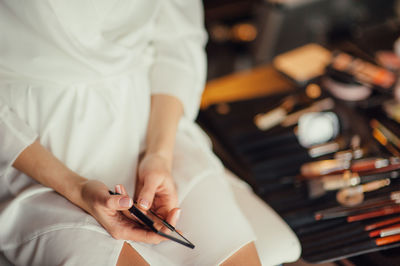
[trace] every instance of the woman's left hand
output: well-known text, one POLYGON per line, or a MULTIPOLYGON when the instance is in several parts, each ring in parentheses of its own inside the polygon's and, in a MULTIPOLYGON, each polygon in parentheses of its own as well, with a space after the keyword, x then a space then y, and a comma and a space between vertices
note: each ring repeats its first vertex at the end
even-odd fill
POLYGON ((177 193, 175 183, 171 174, 171 170, 172 160, 166 156, 155 153, 146 154, 139 164, 138 175, 136 185, 136 199, 139 207, 145 210, 151 209, 161 216, 165 218, 169 216, 170 212, 176 208, 178 203, 177 193))

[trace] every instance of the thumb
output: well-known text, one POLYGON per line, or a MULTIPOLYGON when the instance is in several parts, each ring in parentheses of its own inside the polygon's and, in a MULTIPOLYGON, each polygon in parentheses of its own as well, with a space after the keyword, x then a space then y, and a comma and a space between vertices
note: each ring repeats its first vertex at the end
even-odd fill
POLYGON ((138 205, 145 210, 148 210, 152 205, 155 194, 158 186, 158 181, 157 183, 155 179, 150 178, 146 178, 142 187, 139 193, 138 200, 138 205))
POLYGON ((123 210, 127 210, 133 205, 133 201, 129 196, 125 195, 110 195, 110 196, 107 201, 107 207, 114 210, 118 210, 122 211, 123 210))

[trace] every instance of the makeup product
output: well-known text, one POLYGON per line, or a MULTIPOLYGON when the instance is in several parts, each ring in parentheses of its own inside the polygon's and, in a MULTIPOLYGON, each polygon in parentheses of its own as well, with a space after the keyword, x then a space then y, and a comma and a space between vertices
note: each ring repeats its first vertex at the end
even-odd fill
POLYGON ((317 44, 312 43, 281 54, 275 57, 273 61, 273 66, 279 71, 297 83, 301 85, 305 85, 309 81, 319 76, 323 75, 326 65, 328 65, 331 59, 331 52, 325 48, 317 44))
POLYGON ((343 138, 337 138, 336 140, 321 144, 316 145, 309 147, 308 152, 311 158, 315 158, 323 156, 329 154, 334 153, 338 153, 338 151, 344 148, 346 144, 346 143, 343 138))
POLYGON ((394 235, 400 234, 400 224, 396 224, 398 225, 392 226, 386 229, 382 229, 380 232, 380 237, 384 237, 394 235))
MULTIPOLYGON (((315 212, 315 220, 323 220, 344 217, 374 210, 382 208, 382 207, 395 206, 400 203, 400 191, 395 191, 390 193, 390 195, 370 199, 363 201, 360 205, 348 207, 344 206, 339 206, 326 209, 315 212)), ((372 230, 385 225, 388 225, 395 222, 389 220, 385 223, 379 223, 367 225, 367 231, 372 230)), ((400 216, 399 221, 400 223, 400 216)))
POLYGON ((400 162, 399 157, 389 157, 391 158, 387 159, 389 161, 389 165, 372 169, 362 170, 358 172, 363 172, 363 174, 374 174, 386 172, 392 171, 400 169, 400 162))
POLYGON ((305 91, 306 95, 311 99, 316 99, 320 97, 321 95, 321 88, 318 84, 312 83, 311 83, 306 87, 305 91))
POLYGON ((303 258, 308 261, 318 262, 322 262, 332 260, 332 258, 344 258, 369 252, 376 251, 378 247, 382 247, 391 244, 395 244, 395 242, 397 247, 400 240, 400 235, 393 235, 395 236, 382 237, 375 239, 371 239, 367 236, 363 237, 360 241, 354 241, 334 247, 326 247, 326 245, 320 245, 321 248, 317 250, 313 250, 313 252, 308 254, 302 254, 303 258))
POLYGON ((390 225, 397 223, 400 223, 400 216, 398 217, 392 218, 381 221, 371 224, 365 226, 365 230, 368 231, 369 231, 382 227, 390 225))
POLYGON ((266 113, 262 113, 258 114, 254 117, 254 122, 257 127, 261 130, 267 130, 275 126, 280 124, 285 118, 286 117, 288 112, 290 112, 293 108, 297 101, 297 97, 291 95, 284 98, 279 106, 273 109, 266 113))
POLYGON ((346 171, 342 174, 322 176, 321 178, 308 180, 307 183, 310 198, 314 198, 319 197, 323 195, 328 191, 336 190, 357 185, 366 183, 377 180, 388 178, 394 179, 400 176, 400 171, 394 171, 369 175, 361 175, 357 173, 351 173, 350 171, 346 171))
POLYGON ((339 132, 339 120, 336 114, 332 112, 313 112, 304 114, 299 118, 297 136, 300 144, 304 147, 310 147, 310 146, 324 143, 336 137, 339 132))
POLYGON ((385 126, 377 120, 375 119, 371 119, 370 124, 373 129, 377 129, 381 132, 384 137, 398 148, 400 148, 400 138, 385 126))
POLYGON ((370 232, 369 231, 369 236, 372 237, 379 237, 377 236, 383 237, 398 234, 400 234, 400 222, 399 224, 391 225, 391 226, 380 229, 374 230, 370 232))
POLYGON ((352 77, 356 81, 362 84, 369 84, 383 88, 387 89, 393 86, 396 80, 396 76, 391 72, 383 68, 363 60, 342 52, 338 52, 333 54, 332 61, 328 67, 340 73, 346 74, 352 77))
POLYGON ((386 150, 390 152, 393 156, 400 157, 400 153, 392 144, 388 142, 388 140, 379 128, 373 128, 372 135, 382 146, 386 148, 386 150))
POLYGON ((359 101, 367 99, 372 93, 372 88, 366 84, 362 84, 354 82, 348 83, 342 82, 337 80, 332 77, 326 77, 322 79, 322 83, 323 87, 327 89, 335 98, 347 101, 359 101))
POLYGON ((356 134, 357 135, 352 136, 350 142, 350 149, 339 151, 335 153, 333 157, 338 160, 345 160, 349 161, 357 159, 361 159, 363 157, 368 154, 368 148, 366 147, 361 147, 361 140, 360 136, 356 134))
POLYGON ((366 159, 363 159, 351 161, 349 160, 340 160, 334 159, 322 160, 311 162, 306 163, 302 165, 300 171, 302 176, 307 179, 310 178, 315 178, 324 175, 335 173, 340 173, 346 170, 350 170, 352 172, 362 172, 387 167, 390 163, 390 159, 380 158, 370 158, 366 159))
MULTIPOLYGON (((143 226, 147 229, 155 233, 187 247, 193 249, 196 247, 187 239, 173 226, 150 209, 148 214, 143 213, 139 208, 135 206, 135 202, 129 210, 129 212, 139 220, 143 226), (159 229, 164 227, 164 230, 159 229)), ((112 195, 121 195, 112 191, 108 192, 112 195)))
POLYGON ((297 124, 301 116, 307 113, 314 112, 320 112, 329 110, 333 109, 335 104, 332 98, 326 98, 315 102, 310 106, 296 112, 290 114, 286 116, 286 118, 282 121, 281 125, 284 127, 288 127, 297 124))
POLYGON ((359 214, 350 216, 347 217, 347 221, 350 222, 360 221, 373 218, 385 216, 389 215, 394 214, 400 213, 400 206, 397 206, 393 207, 384 207, 378 210, 364 213, 359 214))
POLYGON ((364 199, 364 194, 365 192, 369 192, 377 190, 390 184, 390 179, 385 179, 381 180, 378 180, 370 182, 360 185, 352 187, 344 188, 338 191, 336 195, 336 198, 339 203, 344 206, 354 206, 360 204, 364 199))
POLYGON ((400 240, 400 235, 392 235, 394 236, 390 236, 378 238, 375 241, 376 245, 379 246, 387 245, 393 243, 399 242, 400 240))
POLYGON ((315 221, 316 220, 323 220, 334 219, 342 217, 345 217, 361 213, 362 212, 377 210, 383 207, 394 206, 399 205, 400 201, 388 200, 387 198, 386 200, 382 200, 377 202, 372 203, 364 204, 364 202, 356 206, 352 206, 350 207, 346 206, 342 206, 328 209, 319 211, 314 214, 315 221))
POLYGON ((352 149, 344 150, 336 152, 333 156, 334 159, 339 160, 349 161, 353 160, 360 159, 365 156, 368 152, 368 149, 365 147, 359 147, 355 149, 352 149))

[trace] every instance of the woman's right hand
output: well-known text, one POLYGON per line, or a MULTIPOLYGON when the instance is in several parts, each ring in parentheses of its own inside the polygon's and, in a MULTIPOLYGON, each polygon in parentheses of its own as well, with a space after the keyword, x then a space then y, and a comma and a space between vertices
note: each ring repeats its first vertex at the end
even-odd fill
MULTIPOLYGON (((131 198, 127 195, 123 185, 117 185, 114 189, 122 195, 110 195, 109 190, 106 185, 101 182, 94 180, 89 180, 82 186, 82 194, 83 204, 82 208, 95 218, 111 235, 113 237, 117 239, 130 240, 138 242, 143 242, 153 244, 157 244, 166 239, 155 233, 144 228, 134 219, 129 218, 127 215, 123 214, 123 210, 126 213, 133 203, 131 198)), ((166 220, 175 227, 178 218, 177 212, 172 212, 166 220)))

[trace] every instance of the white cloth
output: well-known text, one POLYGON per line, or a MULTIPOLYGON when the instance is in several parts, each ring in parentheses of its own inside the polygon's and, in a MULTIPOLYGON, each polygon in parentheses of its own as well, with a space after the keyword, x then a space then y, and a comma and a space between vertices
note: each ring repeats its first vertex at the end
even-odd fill
POLYGON ((0 212, 0 248, 9 260, 18 265, 104 265, 115 264, 123 242, 114 239, 90 216, 54 192, 37 184, 28 177, 11 167, 13 162, 20 152, 37 138, 58 158, 74 171, 86 177, 101 180, 111 188, 118 183, 124 184, 128 191, 134 191, 134 180, 139 153, 143 151, 151 93, 171 94, 182 101, 185 113, 179 125, 174 156, 173 175, 177 183, 182 215, 178 226, 197 247, 194 251, 169 241, 156 246, 139 243, 130 243, 151 265, 209 265, 218 263, 255 238, 251 228, 237 207, 224 178, 223 167, 211 152, 207 138, 193 122, 204 84, 205 66, 203 47, 205 41, 200 0, 151 0, 133 1, 111 0, 29 0, 24 1, 0 0, 0 198, 10 200, 0 212))

